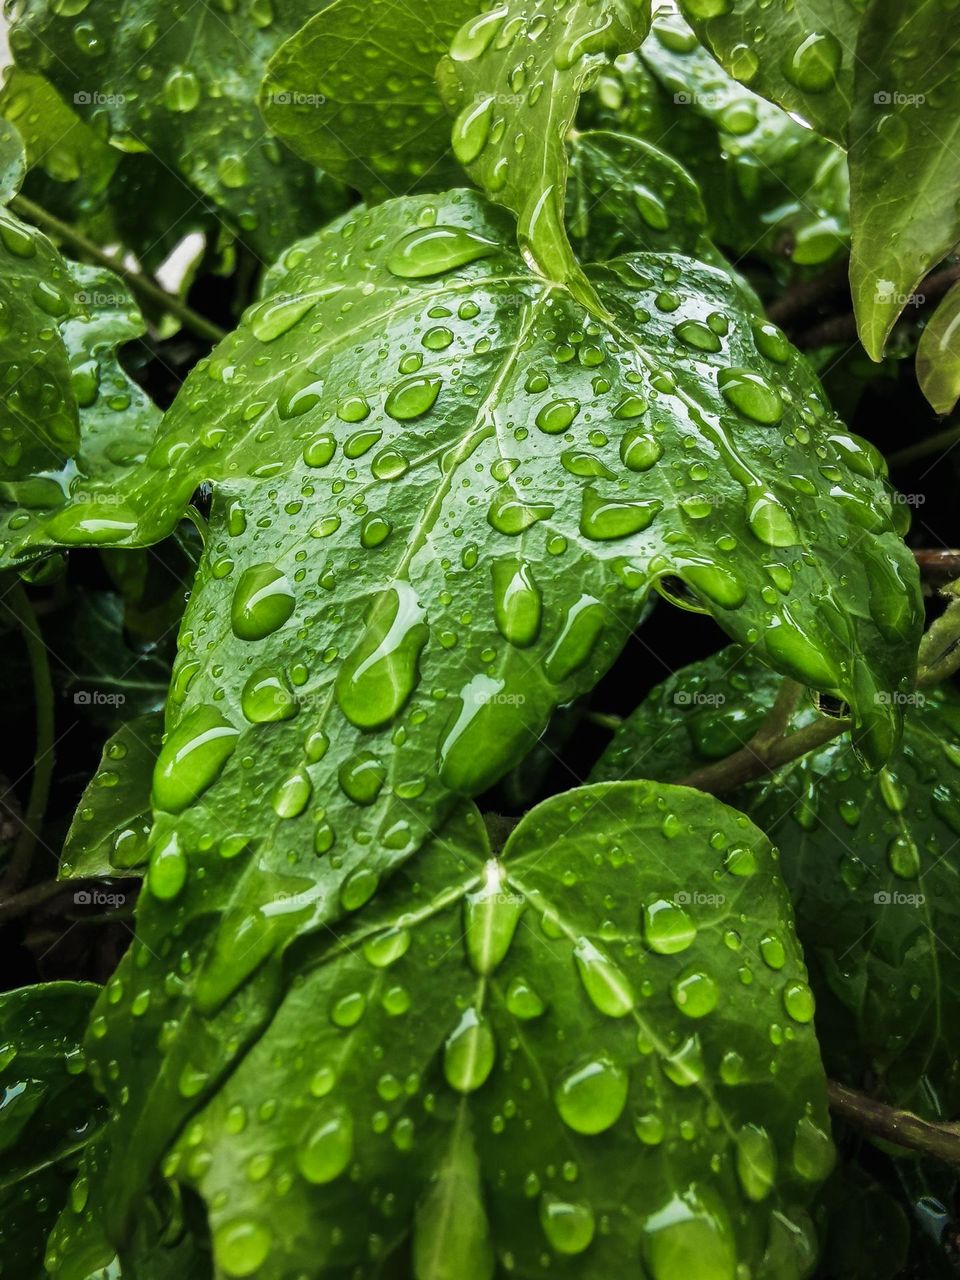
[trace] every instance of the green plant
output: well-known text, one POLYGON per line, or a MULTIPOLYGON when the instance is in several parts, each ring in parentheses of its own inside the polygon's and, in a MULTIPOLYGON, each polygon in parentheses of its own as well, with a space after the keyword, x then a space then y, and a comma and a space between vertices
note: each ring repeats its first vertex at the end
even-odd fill
POLYGON ((960 101, 947 0, 916 7, 695 0, 651 14, 646 0, 301 6, 269 1, 125 8, 107 0, 22 0, 11 17, 12 66, 0 95, 0 478, 3 629, 10 720, 35 726, 8 743, 0 845, 0 918, 16 959, 0 1002, 1 1275, 82 1280, 230 1277, 445 1280, 634 1274, 656 1280, 888 1280, 956 1275, 957 919, 960 615, 949 482, 960 376, 951 133, 960 101), (900 449, 907 415, 920 436, 900 449))

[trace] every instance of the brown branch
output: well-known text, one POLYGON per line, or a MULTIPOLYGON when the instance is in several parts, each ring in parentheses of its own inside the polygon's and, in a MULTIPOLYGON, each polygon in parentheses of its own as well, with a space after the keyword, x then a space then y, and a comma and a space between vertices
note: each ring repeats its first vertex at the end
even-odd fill
POLYGON ((828 1098, 831 1111, 855 1127, 883 1140, 936 1158, 953 1165, 960 1165, 960 1125, 947 1122, 930 1122, 910 1112, 887 1105, 837 1082, 828 1081, 828 1098))

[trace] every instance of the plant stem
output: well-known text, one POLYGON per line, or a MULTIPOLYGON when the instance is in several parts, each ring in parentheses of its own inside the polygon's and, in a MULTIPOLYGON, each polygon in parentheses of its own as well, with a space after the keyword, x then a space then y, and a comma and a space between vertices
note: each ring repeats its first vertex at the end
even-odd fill
POLYGON ((22 819, 22 827, 13 851, 4 881, 4 892, 15 893, 27 879, 37 840, 36 831, 41 825, 46 809, 54 761, 54 723, 53 690, 47 651, 32 608, 22 585, 17 580, 3 598, 2 604, 14 618, 24 638, 33 679, 35 710, 35 747, 33 775, 28 803, 22 819))
POLYGON ((584 716, 587 721, 611 732, 615 732, 620 728, 623 723, 623 717, 617 715, 593 711, 590 711, 584 716))
POLYGON ((677 780, 677 784, 690 787, 713 794, 719 794, 732 790, 766 775, 838 737, 850 727, 850 720, 823 717, 799 730, 771 741, 764 735, 764 727, 742 748, 729 756, 677 780))
POLYGON ((76 888, 64 882, 54 881, 43 881, 9 897, 4 897, 0 902, 0 921, 14 918, 29 911, 70 888, 76 888))
POLYGON ((911 1112, 895 1108, 836 1082, 828 1080, 828 1097, 831 1110, 857 1128, 894 1144, 929 1155, 953 1165, 960 1165, 960 1125, 948 1122, 940 1123, 926 1121, 911 1112))
POLYGON ((106 253, 88 238, 26 197, 18 194, 10 203, 10 207, 30 221, 53 233, 80 253, 122 278, 135 292, 161 309, 178 317, 184 325, 198 336, 216 343, 226 337, 226 331, 197 313, 179 298, 165 291, 145 275, 129 268, 120 261, 106 253))
POLYGON ((887 460, 890 467, 900 467, 928 456, 943 448, 948 448, 960 440, 960 424, 952 426, 900 451, 894 453, 888 456, 887 460))

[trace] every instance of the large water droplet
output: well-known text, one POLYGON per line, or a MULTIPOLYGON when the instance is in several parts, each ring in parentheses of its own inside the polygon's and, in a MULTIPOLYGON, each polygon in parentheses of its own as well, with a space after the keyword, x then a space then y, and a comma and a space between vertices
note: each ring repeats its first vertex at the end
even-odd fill
POLYGON ((499 249, 496 243, 460 227, 439 225, 412 231, 403 236, 392 249, 387 259, 387 267, 395 276, 414 279, 434 276, 493 254, 499 249))
POLYGON ((663 899, 659 899, 644 908, 643 917, 643 931, 647 946, 657 953, 667 955, 685 951, 696 938, 697 928, 682 905, 663 899))
POLYGON ((547 1192, 541 1199, 539 1211, 540 1221, 545 1235, 551 1246, 560 1254, 573 1255, 581 1253, 588 1248, 593 1239, 595 1231, 595 1216, 593 1210, 586 1204, 565 1201, 547 1192))
POLYGON ((156 762, 153 778, 152 799, 154 807, 173 813, 181 812, 204 792, 218 776, 235 749, 239 731, 233 726, 214 707, 200 706, 189 712, 171 732, 164 743, 156 762))
POLYGON ((309 1135, 298 1148, 296 1155, 297 1168, 309 1183, 321 1185, 333 1181, 345 1171, 352 1157, 354 1141, 354 1127, 352 1115, 344 1106, 326 1103, 318 1123, 314 1124, 309 1135))
POLYGON ((464 938, 467 954, 474 971, 483 975, 493 972, 506 956, 514 936, 524 905, 522 896, 511 891, 505 880, 504 868, 495 858, 486 863, 483 887, 466 896, 464 904, 464 938))
POLYGON ((414 590, 408 582, 399 581, 381 593, 368 614, 365 632, 342 666, 335 687, 338 704, 351 723, 364 730, 377 728, 392 721, 406 704, 417 683, 419 656, 429 636, 422 607, 414 590))
POLYGON ((580 978, 591 1001, 599 1011, 612 1018, 622 1018, 635 1008, 635 995, 631 984, 626 974, 588 938, 582 936, 577 942, 574 953, 580 978))
POLYGON ((732 368, 719 371, 717 377, 718 385, 723 396, 734 408, 754 421, 764 425, 774 425, 782 419, 785 405, 777 388, 759 374, 747 368, 732 368))
POLYGON ((259 640, 274 632, 288 620, 295 608, 295 597, 286 576, 273 564, 261 563, 245 569, 237 582, 231 607, 231 620, 233 631, 238 638, 247 641, 259 640))
POLYGON ((514 557, 507 557, 493 562, 491 569, 493 582, 495 623, 500 634, 511 643, 520 648, 527 647, 535 641, 539 633, 542 609, 542 598, 529 563, 514 557))
POLYGON ((480 1088, 488 1079, 496 1058, 496 1043, 488 1021, 473 1008, 465 1011, 459 1023, 447 1040, 445 1045, 443 1065, 445 1077, 452 1088, 462 1093, 470 1093, 480 1088))
POLYGON ((625 1070, 606 1056, 599 1056, 565 1074, 555 1089, 554 1098, 558 1112, 566 1125, 577 1133, 588 1135, 598 1134, 610 1128, 620 1117, 626 1104, 628 1089, 628 1078, 625 1070))

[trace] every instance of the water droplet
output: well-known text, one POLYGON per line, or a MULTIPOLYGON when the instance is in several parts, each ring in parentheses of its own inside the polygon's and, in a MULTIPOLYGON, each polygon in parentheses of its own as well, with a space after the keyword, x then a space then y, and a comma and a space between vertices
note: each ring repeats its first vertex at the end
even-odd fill
POLYGON ((736 1167, 739 1179, 747 1198, 758 1203, 764 1200, 773 1188, 776 1172, 776 1154, 773 1142, 769 1134, 762 1126, 750 1123, 743 1126, 737 1135, 736 1167))
POLYGON ((474 971, 482 975, 492 973, 506 956, 512 942, 524 905, 522 897, 510 891, 505 882, 504 868, 495 858, 486 863, 483 887, 467 895, 464 902, 464 938, 467 954, 474 971))
POLYGON ((163 103, 169 110, 179 113, 189 113, 198 105, 200 98, 200 85, 195 73, 183 67, 175 67, 167 77, 163 91, 163 103))
POLYGON ((716 1007, 719 993, 716 983, 712 977, 702 970, 696 969, 686 971, 671 982, 671 996, 677 1008, 688 1017, 699 1018, 706 1016, 716 1007))
POLYGON ((506 995, 506 1006, 512 1015, 524 1021, 531 1020, 541 1016, 545 1010, 546 1006, 544 1001, 527 980, 522 977, 515 977, 511 982, 506 995))
POLYGON ((217 1266, 227 1276, 240 1278, 252 1276, 258 1271, 266 1260, 272 1243, 271 1231, 264 1225, 248 1219, 234 1219, 216 1227, 213 1233, 212 1243, 217 1266))
POLYGON ((832 1169, 835 1157, 835 1153, 831 1137, 808 1116, 803 1116, 796 1126, 792 1156, 794 1166, 800 1177, 810 1182, 819 1182, 826 1178, 832 1169))
POLYGON ((542 599, 529 563, 514 557, 506 557, 493 562, 491 566, 494 597, 494 613, 497 629, 507 641, 519 648, 529 647, 539 635, 542 610, 542 599))
POLYGON ((274 297, 256 306, 247 316, 253 335, 260 341, 269 342, 278 338, 287 332, 316 305, 316 296, 294 297, 274 297))
POLYGON ((659 899, 644 908, 643 917, 644 938, 648 947, 659 954, 668 955, 681 952, 689 948, 696 936, 696 927, 687 912, 679 904, 663 899, 659 899))
POLYGON ((797 87, 806 92, 819 93, 831 88, 836 82, 842 60, 842 47, 838 39, 830 32, 813 32, 805 37, 790 54, 786 55, 783 62, 784 75, 797 87))
POLYGON ((707 325, 700 321, 691 319, 683 321, 676 325, 674 331, 679 339, 690 348, 705 352, 719 352, 722 348, 722 344, 717 334, 707 325))
POLYGON ((559 399, 550 402, 543 406, 536 415, 535 422, 539 429, 548 434, 559 434, 565 432, 572 424, 581 408, 579 402, 573 399, 559 399))
POLYGON ((459 1023, 446 1041, 443 1062, 444 1074, 451 1087, 461 1093, 470 1093, 480 1088, 487 1080, 493 1068, 496 1057, 496 1043, 488 1021, 473 1008, 465 1011, 459 1023))
POLYGON ((361 752, 342 764, 338 772, 338 780, 342 790, 354 803, 365 806, 373 804, 379 795, 386 776, 386 770, 380 758, 369 752, 361 752))
POLYGON ((644 1225, 644 1252, 653 1280, 734 1280, 738 1271, 733 1231, 726 1211, 718 1196, 708 1189, 690 1185, 682 1192, 675 1193, 659 1211, 648 1218, 644 1225))
POLYGON ((153 807, 177 814, 185 809, 207 789, 218 776, 235 749, 238 732, 214 707, 200 706, 189 712, 168 735, 156 762, 153 778, 152 799, 153 807))
POLYGON ((626 500, 603 497, 591 487, 586 489, 583 495, 580 522, 580 532, 592 540, 608 541, 630 536, 646 529, 664 506, 659 500, 626 500))
POLYGON ((573 1255, 581 1253, 588 1248, 593 1239, 595 1231, 595 1214, 588 1205, 564 1201, 547 1192, 540 1201, 539 1215, 542 1228, 549 1243, 557 1252, 566 1255, 573 1255))
POLYGON ((271 804, 276 814, 282 819, 290 819, 301 815, 309 802, 312 792, 311 779, 305 769, 299 768, 291 773, 276 786, 271 796, 271 804))
POLYGON ((259 640, 274 632, 290 618, 295 606, 295 597, 286 576, 273 564, 262 563, 250 567, 244 571, 237 582, 231 607, 231 621, 234 634, 240 639, 247 641, 259 640))
POLYGON ((586 937, 581 937, 577 942, 574 953, 580 978, 591 1001, 599 1011, 612 1018, 622 1018, 635 1008, 635 996, 627 975, 607 956, 586 937))
POLYGON ((338 705, 350 721, 359 728, 367 730, 381 727, 395 718, 406 704, 417 683, 419 657, 429 635, 421 605, 415 591, 408 582, 398 581, 393 586, 381 593, 368 614, 364 633, 341 667, 335 687, 338 705))
POLYGON ((171 833, 168 838, 157 845, 151 854, 147 882, 150 891, 155 898, 162 901, 169 901, 178 896, 186 881, 188 869, 187 859, 181 848, 176 833, 171 833))
POLYGON ((388 394, 384 406, 385 412, 397 421, 408 421, 421 417, 431 409, 436 401, 442 385, 442 379, 434 375, 419 375, 407 379, 394 386, 388 394))
POLYGON ((765 425, 776 425, 782 418, 785 406, 778 389, 757 373, 747 368, 731 368, 718 371, 717 382, 722 395, 734 408, 755 422, 765 425))
POLYGON ((256 669, 245 682, 241 695, 241 707, 246 718, 253 723, 270 723, 290 719, 298 713, 298 703, 282 673, 271 667, 264 666, 256 669))
POLYGON ((791 1018, 800 1023, 808 1023, 813 1019, 815 1008, 814 996, 810 988, 804 981, 794 980, 786 985, 783 992, 783 1000, 784 1008, 791 1018))
POLYGON ((408 233, 399 240, 387 257, 387 267, 396 277, 416 279, 438 275, 495 253, 498 248, 496 243, 459 227, 438 225, 430 228, 420 228, 408 233))
POLYGON ((565 1074, 555 1089, 554 1098, 558 1112, 566 1125, 579 1134, 594 1135, 609 1129, 620 1117, 626 1104, 628 1089, 628 1078, 625 1070, 606 1056, 599 1056, 565 1074))
POLYGON ((345 1171, 352 1157, 354 1142, 354 1125, 351 1113, 343 1105, 325 1104, 318 1122, 313 1125, 310 1135, 300 1145, 296 1154, 296 1164, 303 1177, 312 1184, 321 1185, 332 1182, 345 1171))
POLYGON ((468 104, 455 119, 452 129, 451 138, 453 152, 459 162, 465 166, 471 164, 482 152, 488 139, 493 118, 495 99, 492 95, 485 95, 468 104))

